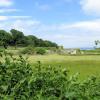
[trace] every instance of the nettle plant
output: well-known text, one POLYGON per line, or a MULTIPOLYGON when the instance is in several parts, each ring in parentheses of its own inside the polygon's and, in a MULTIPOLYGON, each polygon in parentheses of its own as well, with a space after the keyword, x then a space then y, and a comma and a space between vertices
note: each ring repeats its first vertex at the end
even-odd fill
POLYGON ((40 61, 38 61, 37 65, 32 66, 28 63, 27 58, 23 58, 20 54, 20 56, 16 58, 14 58, 12 54, 9 54, 5 52, 0 54, 2 61, 0 61, 0 100, 100 100, 100 79, 93 76, 82 82, 79 82, 78 78, 78 74, 76 74, 72 76, 70 76, 67 69, 60 66, 52 67, 54 66, 46 66, 42 65, 40 61))

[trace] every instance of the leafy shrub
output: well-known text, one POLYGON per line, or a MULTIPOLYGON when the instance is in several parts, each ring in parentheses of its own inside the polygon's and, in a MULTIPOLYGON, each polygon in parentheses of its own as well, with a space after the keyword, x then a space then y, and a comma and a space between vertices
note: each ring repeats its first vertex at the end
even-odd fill
MULTIPOLYGON (((27 87, 26 83, 27 85, 28 80, 32 74, 32 70, 31 70, 30 66, 22 56, 18 56, 20 57, 17 59, 12 57, 12 55, 8 56, 7 53, 4 53, 5 57, 4 58, 5 61, 0 62, 0 74, 1 72, 0 77, 0 100, 8 100, 8 99, 5 98, 9 98, 9 100, 15 100, 15 99, 19 100, 17 99, 20 98, 22 99, 25 94, 23 94, 28 92, 27 89, 28 87, 25 88, 25 84, 27 87), (21 93, 23 93, 22 97, 21 94, 21 93), (14 99, 11 99, 12 98, 14 99)), ((1 56, 3 57, 2 53, 1 56)))
POLYGON ((39 54, 44 55, 46 53, 46 49, 41 47, 40 48, 36 48, 35 50, 36 54, 39 54))
POLYGON ((46 49, 41 47, 34 48, 34 47, 29 46, 27 47, 22 50, 21 49, 21 54, 37 54, 44 55, 46 53, 46 49))
POLYGON ((34 48, 30 46, 27 47, 22 50, 21 49, 21 54, 34 54, 34 48))
POLYGON ((76 54, 81 54, 81 50, 80 49, 76 49, 76 54))
POLYGON ((68 71, 60 66, 56 67, 49 66, 45 66, 41 65, 41 62, 39 61, 36 66, 32 67, 27 61, 27 59, 26 59, 21 56, 20 55, 18 59, 14 58, 12 55, 8 55, 5 51, 4 55, 1 54, 1 57, 5 59, 4 60, 0 62, 0 100, 100 100, 100 80, 97 78, 93 76, 82 82, 79 82, 78 78, 78 74, 72 75, 74 76, 69 76, 68 71))
POLYGON ((3 52, 5 50, 2 48, 0 48, 0 52, 3 52))

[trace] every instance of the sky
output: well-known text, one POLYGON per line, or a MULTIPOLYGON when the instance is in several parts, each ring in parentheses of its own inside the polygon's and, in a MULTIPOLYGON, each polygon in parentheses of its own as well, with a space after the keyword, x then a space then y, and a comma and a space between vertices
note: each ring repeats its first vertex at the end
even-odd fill
POLYGON ((100 0, 0 0, 0 29, 4 29, 5 30, 10 31, 10 29, 14 28, 25 33, 25 35, 34 35, 45 40, 49 40, 55 42, 59 45, 62 45, 67 48, 70 48, 94 47, 94 41, 96 40, 100 40, 100 0))

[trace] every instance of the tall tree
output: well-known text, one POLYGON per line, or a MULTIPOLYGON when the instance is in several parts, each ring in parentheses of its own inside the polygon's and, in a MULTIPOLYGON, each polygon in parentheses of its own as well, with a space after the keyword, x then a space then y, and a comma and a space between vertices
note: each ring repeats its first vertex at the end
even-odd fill
POLYGON ((4 46, 4 48, 7 48, 7 45, 14 46, 15 46, 16 49, 16 46, 29 46, 30 45, 36 47, 58 47, 58 45, 57 44, 50 41, 45 40, 37 38, 36 36, 32 35, 24 36, 24 33, 15 29, 11 29, 10 32, 11 33, 9 33, 4 30, 0 30, 0 45, 4 46))
POLYGON ((6 50, 8 45, 9 44, 11 39, 11 35, 7 32, 4 30, 0 30, 0 45, 3 45, 6 50))
POLYGON ((35 47, 37 42, 37 37, 36 37, 32 35, 28 35, 27 37, 26 35, 26 40, 29 46, 30 45, 35 47))
POLYGON ((10 30, 10 31, 12 35, 12 41, 14 46, 15 44, 15 47, 20 44, 22 44, 22 42, 24 39, 25 38, 23 32, 13 29, 10 30))

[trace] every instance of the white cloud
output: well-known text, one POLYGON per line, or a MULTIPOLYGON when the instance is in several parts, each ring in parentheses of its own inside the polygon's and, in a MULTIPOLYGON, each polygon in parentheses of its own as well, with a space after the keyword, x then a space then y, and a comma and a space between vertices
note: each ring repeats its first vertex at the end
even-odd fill
POLYGON ((26 34, 29 33, 31 34, 33 28, 35 32, 35 28, 39 27, 40 22, 39 21, 31 20, 27 19, 29 20, 24 21, 26 20, 18 20, 14 21, 12 25, 11 24, 11 28, 13 28, 17 29, 26 33, 26 34))
POLYGON ((84 33, 84 30, 90 31, 94 32, 92 31, 98 32, 96 31, 100 32, 100 19, 98 19, 99 20, 86 21, 77 22, 69 25, 65 24, 62 24, 60 27, 60 29, 64 30, 67 29, 65 30, 70 29, 79 29, 83 31, 84 33))
POLYGON ((83 35, 87 33, 88 31, 88 34, 95 32, 93 33, 97 32, 95 33, 100 32, 100 19, 96 19, 98 20, 84 21, 82 21, 70 24, 65 24, 67 23, 55 25, 43 25, 41 26, 41 30, 45 32, 48 31, 52 33, 53 32, 60 31, 58 32, 64 33, 69 32, 74 34, 76 31, 80 32, 80 34, 79 35, 83 33, 83 35))
POLYGON ((66 24, 52 25, 51 26, 49 25, 50 26, 44 25, 40 26, 40 32, 42 32, 42 34, 40 34, 40 36, 46 39, 47 39, 57 42, 57 43, 65 46, 66 47, 87 47, 85 46, 93 47, 94 45, 94 41, 96 40, 100 40, 100 19, 96 19, 98 20, 86 21, 82 21, 70 24, 66 24), (43 34, 44 33, 46 34, 43 34))
POLYGON ((30 16, 0 16, 0 21, 9 20, 16 19, 14 20, 20 19, 25 20, 26 19, 30 19, 32 17, 30 16))
POLYGON ((80 5, 81 3, 82 9, 83 9, 85 13, 90 14, 95 14, 93 15, 97 14, 95 15, 100 15, 100 0, 80 0, 80 5))
POLYGON ((8 19, 8 17, 4 16, 0 16, 0 21, 3 21, 8 19))
POLYGON ((49 40, 57 42, 59 45, 63 45, 68 48, 72 48, 70 47, 75 48, 82 47, 80 48, 85 47, 94 47, 94 42, 95 40, 99 40, 100 38, 100 34, 98 37, 97 35, 93 36, 92 35, 90 36, 79 36, 74 34, 74 35, 61 34, 55 35, 55 34, 51 37, 50 35, 44 36, 42 37, 48 39, 49 39, 49 40))
POLYGON ((14 28, 18 30, 23 31, 26 35, 31 34, 35 35, 44 39, 50 40, 55 42, 61 45, 64 45, 66 47, 77 47, 94 46, 94 41, 98 39, 100 39, 100 19, 88 21, 82 21, 70 24, 66 24, 65 22, 65 24, 53 25, 48 25, 44 24, 39 21, 31 19, 24 19, 26 20, 20 19, 15 19, 11 21, 2 21, 2 23, 0 23, 0 28, 2 29, 11 30, 9 29, 14 28))
POLYGON ((46 4, 39 4, 37 1, 35 4, 37 8, 43 11, 47 11, 51 9, 50 5, 46 4))
POLYGON ((21 10, 15 9, 0 9, 0 13, 8 13, 15 12, 19 12, 21 10))
POLYGON ((29 19, 33 17, 30 16, 7 16, 11 19, 29 19))
POLYGON ((13 5, 13 1, 11 0, 0 0, 0 7, 8 7, 13 5))

